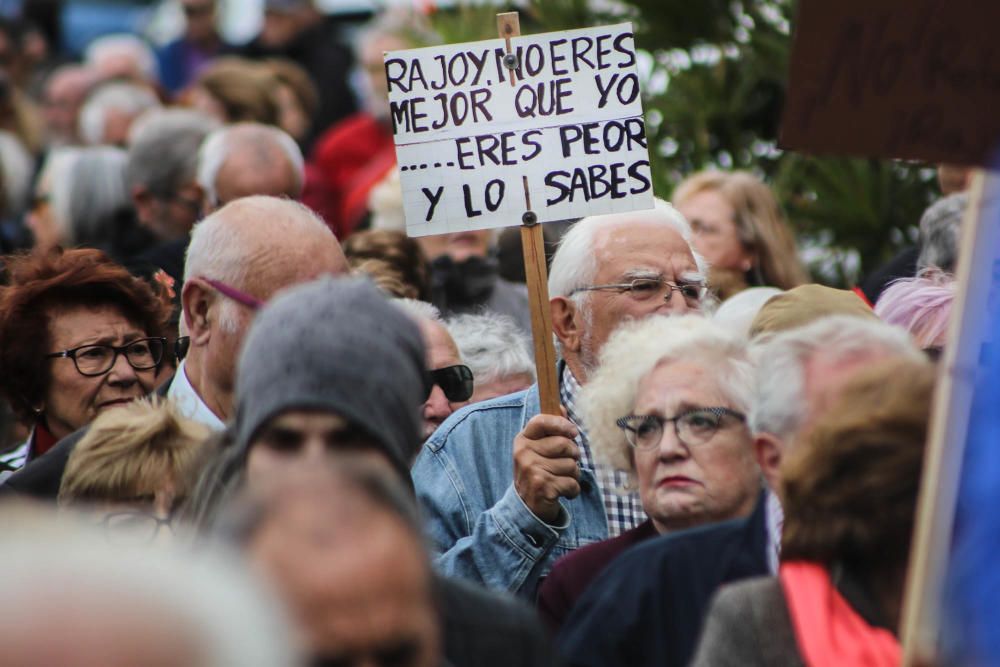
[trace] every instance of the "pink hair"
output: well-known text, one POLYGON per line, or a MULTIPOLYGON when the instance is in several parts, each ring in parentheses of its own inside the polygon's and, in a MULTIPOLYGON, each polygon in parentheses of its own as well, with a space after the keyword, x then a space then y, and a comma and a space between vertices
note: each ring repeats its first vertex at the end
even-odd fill
POLYGON ((931 275, 900 279, 887 287, 878 300, 874 310, 875 314, 885 322, 902 327, 911 333, 920 348, 936 347, 946 334, 955 293, 955 283, 952 278, 943 274, 931 274, 931 275))

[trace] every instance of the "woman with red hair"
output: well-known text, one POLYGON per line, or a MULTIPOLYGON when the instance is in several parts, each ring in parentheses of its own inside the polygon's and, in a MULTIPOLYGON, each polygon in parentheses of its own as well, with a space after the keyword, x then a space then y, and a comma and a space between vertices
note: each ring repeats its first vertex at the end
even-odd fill
POLYGON ((76 249, 4 258, 5 284, 0 289, 0 388, 17 416, 32 430, 26 442, 0 456, 0 480, 51 448, 55 442, 91 422, 102 411, 146 395, 154 388, 165 353, 169 303, 158 296, 149 285, 95 249, 76 249))

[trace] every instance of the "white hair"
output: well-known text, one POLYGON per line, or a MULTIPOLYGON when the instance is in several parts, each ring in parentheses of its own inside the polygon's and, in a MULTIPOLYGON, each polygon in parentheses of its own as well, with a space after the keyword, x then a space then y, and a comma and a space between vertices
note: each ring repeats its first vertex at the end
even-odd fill
POLYGON ((781 289, 773 287, 752 287, 741 291, 727 299, 716 309, 713 315, 713 320, 729 330, 739 333, 748 338, 753 320, 764 305, 772 298, 785 292, 781 289))
POLYGON ((196 180, 198 150, 207 135, 219 127, 218 121, 208 115, 192 109, 167 108, 148 111, 135 121, 130 129, 128 144, 128 161, 127 178, 130 186, 144 186, 157 197, 168 198, 175 195, 182 187, 196 180))
POLYGON ((89 96, 81 109, 78 122, 80 136, 86 144, 95 145, 104 143, 104 138, 107 112, 112 108, 136 117, 147 110, 161 107, 160 102, 153 92, 144 86, 123 82, 112 82, 101 86, 89 96))
POLYGON ((439 309, 430 303, 414 299, 402 298, 398 298, 390 300, 409 317, 416 322, 427 321, 447 327, 443 320, 439 309))
POLYGON ((529 340, 511 317, 491 312, 485 312, 480 314, 463 314, 448 319, 447 327, 457 345, 463 362, 471 368, 476 384, 485 384, 528 374, 534 381, 535 369, 529 340))
POLYGON ((71 222, 71 195, 73 183, 69 175, 83 149, 76 147, 62 147, 52 149, 46 157, 39 174, 37 181, 39 185, 43 183, 47 183, 49 205, 53 213, 54 224, 59 231, 59 236, 68 245, 72 245, 74 241, 74 232, 71 222))
MULTIPOLYGON (((184 553, 163 547, 135 547, 108 543, 105 536, 69 521, 66 514, 58 519, 44 510, 18 507, 4 509, 4 534, 0 536, 0 569, 5 573, 4 604, 0 606, 0 632, 5 648, 22 641, 37 643, 53 641, 45 635, 45 627, 60 614, 82 614, 98 623, 129 625, 130 620, 147 620, 170 630, 170 641, 198 660, 190 667, 265 667, 295 664, 288 621, 280 614, 281 604, 260 588, 237 558, 215 549, 184 553)), ((83 633, 94 625, 84 625, 83 633)))
POLYGON ((754 366, 750 358, 746 338, 726 329, 709 319, 695 315, 657 316, 624 324, 611 336, 601 352, 599 366, 581 391, 579 406, 595 456, 617 469, 628 472, 634 484, 634 465, 629 446, 615 420, 633 413, 641 380, 658 365, 665 362, 694 361, 712 369, 720 390, 729 401, 732 409, 749 415, 754 405, 754 366))
POLYGON ((920 360, 924 359, 922 353, 916 348, 905 330, 871 319, 845 315, 823 317, 807 325, 761 337, 752 347, 752 354, 758 366, 755 409, 750 413, 750 428, 756 433, 769 433, 786 440, 792 438, 800 429, 808 411, 805 396, 805 369, 812 359, 822 358, 835 364, 863 356, 880 354, 920 360))
POLYGON ((71 227, 70 239, 73 243, 99 247, 109 247, 115 243, 119 230, 115 218, 124 211, 131 209, 132 203, 126 184, 127 156, 124 150, 113 146, 92 146, 80 149, 63 177, 69 189, 68 210, 68 220, 71 227))
POLYGON ((239 137, 241 146, 246 145, 247 140, 275 146, 285 154, 295 174, 297 190, 301 191, 305 182, 305 164, 303 155, 298 145, 291 136, 279 128, 256 123, 240 123, 220 128, 210 133, 202 143, 198 153, 197 181, 205 193, 208 200, 213 206, 219 204, 216 186, 217 177, 231 151, 235 146, 229 139, 234 132, 245 135, 250 128, 256 130, 248 136, 239 137))
MULTIPOLYGON (((248 235, 240 224, 227 224, 227 218, 233 214, 233 206, 245 218, 247 209, 262 208, 269 217, 245 221, 247 225, 263 226, 275 225, 275 232, 290 238, 311 233, 332 234, 323 220, 313 211, 299 202, 275 197, 257 195, 240 199, 210 214, 194 226, 186 253, 184 271, 185 283, 194 277, 206 277, 223 282, 238 289, 244 289, 255 270, 254 263, 248 259, 261 256, 259 236, 248 235), (275 217, 275 205, 284 209, 279 219, 275 217)), ((235 329, 235 305, 226 299, 223 305, 220 325, 229 332, 235 329)))
POLYGON ((707 264, 693 246, 691 227, 681 214, 669 203, 657 198, 653 209, 623 213, 585 217, 571 227, 562 239, 552 261, 549 273, 548 288, 550 297, 568 297, 574 289, 590 285, 598 270, 594 249, 594 239, 600 230, 611 225, 635 223, 642 224, 659 224, 668 226, 678 233, 688 244, 699 271, 702 275, 707 274, 707 264))
POLYGON ((6 131, 0 131, 0 173, 6 198, 5 209, 2 213, 5 217, 17 217, 26 209, 30 197, 32 179, 34 172, 34 158, 19 139, 13 133, 6 131))
POLYGON ((123 33, 118 33, 97 38, 88 45, 84 54, 84 60, 85 64, 99 68, 106 59, 124 55, 135 65, 146 81, 156 84, 159 80, 159 69, 155 53, 145 41, 131 34, 123 33))

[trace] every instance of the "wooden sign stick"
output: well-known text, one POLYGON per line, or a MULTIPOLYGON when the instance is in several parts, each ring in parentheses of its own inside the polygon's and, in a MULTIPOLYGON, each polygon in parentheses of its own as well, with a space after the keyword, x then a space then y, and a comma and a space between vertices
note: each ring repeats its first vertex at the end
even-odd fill
MULTIPOLYGON (((547 283, 547 274, 542 227, 537 222, 537 216, 532 212, 527 177, 523 181, 525 201, 525 212, 522 218, 521 237, 530 308, 536 370, 542 414, 561 415, 555 350, 552 338, 553 330, 547 283)), ((509 69, 511 87, 516 86, 516 70, 518 66, 515 53, 512 49, 511 38, 520 35, 519 16, 517 12, 497 13, 497 24, 499 36, 505 40, 507 53, 505 63, 509 69)))

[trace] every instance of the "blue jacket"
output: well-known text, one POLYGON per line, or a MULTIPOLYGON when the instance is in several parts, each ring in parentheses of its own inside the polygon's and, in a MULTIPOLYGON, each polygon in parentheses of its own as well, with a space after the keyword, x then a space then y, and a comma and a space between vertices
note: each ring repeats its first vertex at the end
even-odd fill
POLYGON ((476 581, 491 589, 504 590, 532 599, 540 582, 558 558, 572 550, 609 537, 603 501, 592 470, 581 469, 581 494, 573 500, 561 499, 562 511, 554 526, 537 519, 517 494, 513 485, 513 440, 530 418, 540 412, 537 384, 528 390, 468 406, 450 416, 426 442, 411 471, 414 485, 425 515, 427 530, 435 552, 438 569, 444 574, 476 581))

